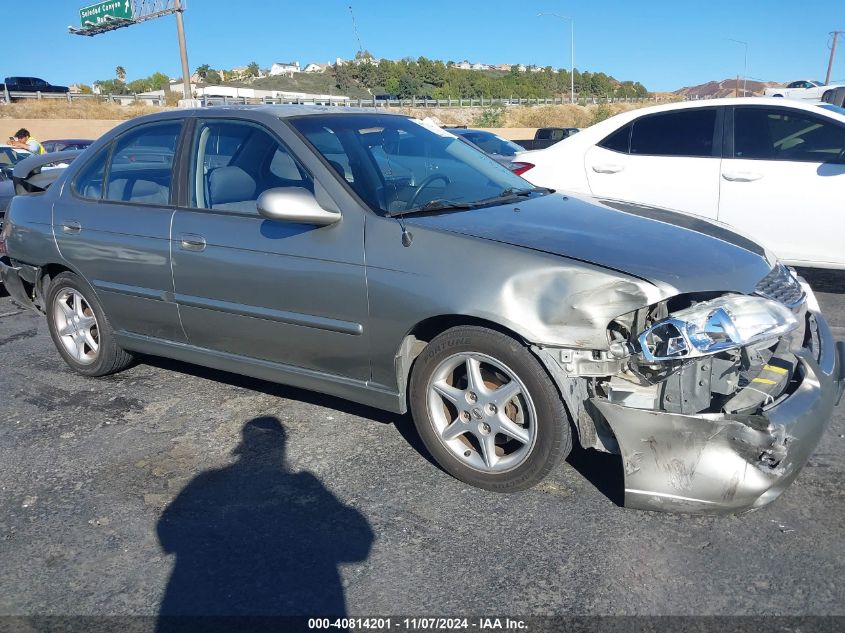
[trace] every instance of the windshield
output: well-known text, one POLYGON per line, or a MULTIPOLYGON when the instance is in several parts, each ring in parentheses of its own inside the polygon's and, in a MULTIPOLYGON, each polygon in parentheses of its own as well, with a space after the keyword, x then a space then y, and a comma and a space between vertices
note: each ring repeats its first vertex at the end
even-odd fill
POLYGON ((490 154, 504 156, 514 156, 516 153, 525 151, 524 147, 486 131, 455 129, 450 131, 463 137, 470 141, 484 151, 490 154))
POLYGON ((487 156, 431 123, 395 115, 377 114, 341 114, 298 117, 287 119, 330 164, 358 195, 375 211, 381 214, 401 213, 436 203, 472 203, 500 197, 504 191, 531 189, 532 185, 487 156))

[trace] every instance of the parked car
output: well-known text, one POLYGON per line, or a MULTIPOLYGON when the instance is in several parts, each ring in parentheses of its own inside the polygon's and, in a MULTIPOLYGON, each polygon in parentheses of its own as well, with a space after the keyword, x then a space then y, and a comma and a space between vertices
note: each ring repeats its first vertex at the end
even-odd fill
POLYGON ((845 86, 841 86, 839 87, 831 88, 825 91, 822 95, 821 100, 826 103, 836 106, 845 107, 845 86))
POLYGON ((16 76, 5 78, 5 83, 0 85, 0 91, 7 90, 10 92, 31 92, 54 93, 65 93, 69 92, 69 88, 65 86, 52 85, 42 79, 35 77, 23 77, 16 76))
POLYGON ((715 223, 649 207, 557 194, 533 186, 430 122, 379 112, 300 105, 167 111, 125 122, 90 146, 43 194, 15 196, 2 235, 11 265, 0 265, 0 273, 15 301, 43 312, 59 354, 71 368, 86 376, 102 376, 126 368, 135 353, 160 355, 311 389, 396 412, 410 411, 425 445, 444 470, 473 486, 503 492, 525 489, 541 480, 570 449, 573 431, 583 446, 622 454, 628 506, 694 512, 729 512, 769 504, 795 478, 822 436, 842 386, 843 343, 836 344, 809 287, 756 243, 715 223))
POLYGON ((824 93, 830 89, 839 86, 828 85, 816 80, 801 80, 790 83, 784 87, 765 88, 764 92, 764 96, 816 101, 821 99, 824 93))
POLYGON ((526 150, 535 150, 547 148, 554 144, 579 132, 580 128, 568 128, 548 127, 546 128, 539 128, 535 133, 534 139, 526 140, 518 140, 514 142, 522 147, 526 150))
POLYGON ((845 229, 845 115, 809 103, 761 98, 731 98, 670 104, 626 112, 595 125, 563 143, 541 151, 518 155, 514 167, 530 182, 543 186, 676 209, 724 222, 766 244, 787 264, 845 269, 845 255, 840 238, 845 229))
POLYGON ((52 152, 72 150, 81 150, 86 148, 91 145, 94 141, 90 139, 53 139, 42 142, 45 152, 52 152))
POLYGON ((509 167, 514 156, 521 152, 525 151, 523 147, 513 142, 486 130, 473 129, 462 127, 453 127, 449 126, 445 128, 448 132, 470 141, 475 146, 495 160, 509 167))

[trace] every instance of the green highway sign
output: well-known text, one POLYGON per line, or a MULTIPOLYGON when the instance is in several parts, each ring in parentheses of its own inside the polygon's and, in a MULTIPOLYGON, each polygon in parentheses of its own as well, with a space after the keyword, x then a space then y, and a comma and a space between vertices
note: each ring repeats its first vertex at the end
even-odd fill
POLYGON ((113 19, 128 20, 133 19, 133 9, 131 0, 105 0, 80 9, 80 20, 83 28, 95 26, 113 19))

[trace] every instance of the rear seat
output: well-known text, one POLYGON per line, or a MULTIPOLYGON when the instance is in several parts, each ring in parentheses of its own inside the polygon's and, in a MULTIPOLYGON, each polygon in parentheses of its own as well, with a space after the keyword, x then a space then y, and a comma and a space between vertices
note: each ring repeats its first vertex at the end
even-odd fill
POLYGON ((121 178, 109 182, 107 199, 142 203, 145 204, 154 204, 167 205, 169 202, 169 189, 166 187, 155 182, 147 180, 121 178))

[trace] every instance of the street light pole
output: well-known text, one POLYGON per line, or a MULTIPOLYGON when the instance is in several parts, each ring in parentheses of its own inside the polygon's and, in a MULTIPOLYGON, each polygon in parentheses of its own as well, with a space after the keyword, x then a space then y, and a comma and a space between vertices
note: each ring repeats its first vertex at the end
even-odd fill
POLYGON ((571 65, 570 69, 571 89, 571 103, 575 104, 574 79, 574 61, 575 53, 574 30, 574 19, 570 17, 554 13, 543 12, 537 14, 537 17, 548 16, 570 21, 571 27, 571 65))
POLYGON ((176 13, 177 33, 180 49, 181 62, 183 75, 183 87, 184 99, 192 99, 190 79, 190 73, 188 61, 183 16, 183 9, 181 0, 175 0, 174 7, 176 13))
POLYGON ((744 62, 743 85, 743 97, 747 96, 747 71, 748 49, 748 44, 747 42, 731 38, 725 38, 729 41, 740 44, 744 46, 744 62))

